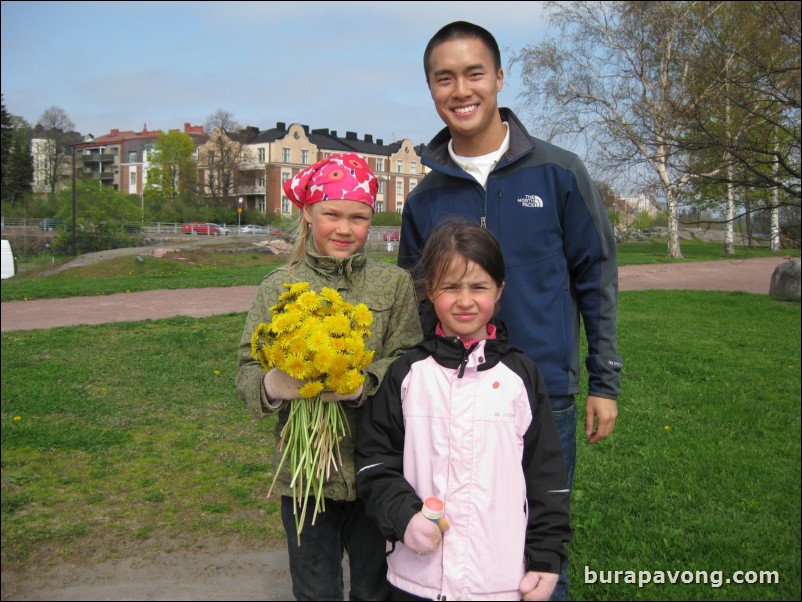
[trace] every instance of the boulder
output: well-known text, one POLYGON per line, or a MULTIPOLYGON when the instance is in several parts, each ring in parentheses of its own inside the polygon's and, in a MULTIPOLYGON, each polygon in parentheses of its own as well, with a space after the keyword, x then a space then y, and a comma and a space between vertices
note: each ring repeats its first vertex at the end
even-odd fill
POLYGON ((783 299, 790 298, 800 298, 801 292, 801 277, 800 258, 794 257, 776 267, 772 274, 769 293, 770 296, 783 299))

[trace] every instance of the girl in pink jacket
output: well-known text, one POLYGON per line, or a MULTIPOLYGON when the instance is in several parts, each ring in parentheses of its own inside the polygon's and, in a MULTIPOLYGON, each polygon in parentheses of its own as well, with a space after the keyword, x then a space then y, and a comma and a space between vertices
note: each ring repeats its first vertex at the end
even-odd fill
POLYGON ((536 365, 508 342, 504 324, 493 320, 504 286, 505 271, 502 250, 491 233, 473 224, 455 223, 436 229, 425 245, 419 266, 422 289, 438 322, 422 342, 391 365, 379 390, 361 416, 357 440, 357 490, 390 546, 387 574, 396 599, 482 600, 549 600, 566 554, 565 543, 570 540, 569 495, 561 449, 543 379, 536 365), (438 525, 421 514, 422 500, 434 496, 445 502, 445 520, 438 525))

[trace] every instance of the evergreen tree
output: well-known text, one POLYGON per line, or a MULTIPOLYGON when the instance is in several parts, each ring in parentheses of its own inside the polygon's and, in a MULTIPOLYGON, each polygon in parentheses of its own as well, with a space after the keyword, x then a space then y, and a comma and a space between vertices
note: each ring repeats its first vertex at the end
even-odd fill
POLYGON ((30 146, 25 142, 22 136, 15 136, 7 160, 7 164, 4 176, 3 189, 5 198, 11 202, 12 208, 24 203, 26 196, 32 192, 32 187, 34 167, 30 146))
POLYGON ((1 93, 0 95, 0 105, 1 113, 0 122, 2 135, 0 149, 0 177, 4 187, 7 168, 7 164, 13 142, 13 130, 11 117, 6 108, 1 93))

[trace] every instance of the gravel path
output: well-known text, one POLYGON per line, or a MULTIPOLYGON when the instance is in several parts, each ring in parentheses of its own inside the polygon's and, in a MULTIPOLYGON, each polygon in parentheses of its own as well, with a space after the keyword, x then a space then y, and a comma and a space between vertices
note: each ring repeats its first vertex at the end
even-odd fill
MULTIPOLYGON (((0 331, 25 330, 51 327, 164 318, 178 316, 202 317, 233 312, 245 312, 249 309, 257 289, 255 285, 222 288, 148 291, 135 293, 122 293, 96 297, 4 302, 0 303, 0 331)), ((787 259, 780 257, 754 259, 628 266, 619 267, 619 287, 621 291, 652 289, 726 290, 741 291, 759 294, 768 294, 773 270, 787 259)))

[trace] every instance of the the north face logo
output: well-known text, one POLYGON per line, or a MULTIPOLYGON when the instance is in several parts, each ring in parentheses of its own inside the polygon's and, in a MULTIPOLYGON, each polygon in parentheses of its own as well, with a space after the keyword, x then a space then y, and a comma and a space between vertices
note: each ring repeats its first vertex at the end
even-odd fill
POLYGON ((542 198, 536 195, 527 195, 517 200, 523 207, 527 207, 542 208, 544 205, 542 198))

